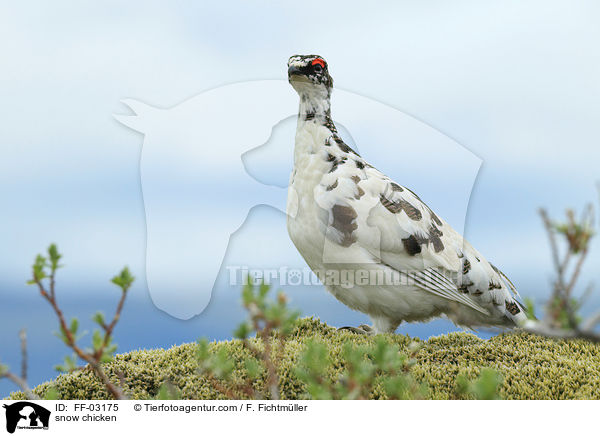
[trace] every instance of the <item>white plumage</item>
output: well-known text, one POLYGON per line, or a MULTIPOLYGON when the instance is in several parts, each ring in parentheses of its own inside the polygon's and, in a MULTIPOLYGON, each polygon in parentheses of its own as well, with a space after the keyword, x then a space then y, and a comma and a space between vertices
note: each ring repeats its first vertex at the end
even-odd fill
POLYGON ((444 315, 462 326, 516 326, 526 319, 523 307, 510 293, 517 293, 509 280, 434 212, 415 194, 407 188, 394 182, 364 160, 342 141, 330 116, 330 96, 333 84, 326 62, 317 55, 291 56, 288 65, 289 81, 301 97, 294 155, 294 165, 288 192, 288 231, 293 242, 312 270, 319 275, 328 291, 344 304, 369 315, 373 322, 373 328, 363 328, 370 333, 391 332, 402 322, 421 321, 444 315))

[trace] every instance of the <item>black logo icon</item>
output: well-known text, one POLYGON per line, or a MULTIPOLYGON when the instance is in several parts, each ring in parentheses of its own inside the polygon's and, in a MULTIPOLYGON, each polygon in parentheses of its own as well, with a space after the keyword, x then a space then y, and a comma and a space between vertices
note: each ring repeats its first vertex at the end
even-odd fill
POLYGON ((8 405, 2 405, 6 410, 6 428, 9 433, 13 433, 17 427, 20 429, 48 429, 50 416, 51 412, 43 407, 33 403, 25 401, 21 401, 8 405))

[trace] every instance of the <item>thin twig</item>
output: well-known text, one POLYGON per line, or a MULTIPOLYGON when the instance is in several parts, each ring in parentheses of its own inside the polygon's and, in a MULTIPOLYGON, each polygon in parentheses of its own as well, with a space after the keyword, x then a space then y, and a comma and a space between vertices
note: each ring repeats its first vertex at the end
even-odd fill
POLYGON ((27 382, 28 365, 27 344, 27 337, 25 329, 20 329, 19 336, 21 344, 21 379, 27 382))
POLYGON ((9 371, 2 374, 0 377, 1 379, 3 377, 8 379, 18 386, 21 389, 28 399, 36 400, 40 400, 40 397, 35 394, 29 387, 26 381, 22 378, 9 371))
POLYGON ((586 319, 582 324, 582 329, 586 331, 592 331, 596 324, 600 323, 600 311, 599 311, 594 314, 586 319))
POLYGON ((574 339, 579 338, 588 340, 594 342, 600 342, 600 336, 594 332, 589 330, 575 329, 570 329, 554 328, 541 322, 529 321, 524 325, 523 330, 529 333, 551 338, 560 339, 574 339))
POLYGON ((539 212, 541 216, 546 229, 551 247, 551 252, 553 261, 555 268, 558 272, 562 272, 562 268, 559 259, 558 254, 558 250, 554 234, 552 222, 551 222, 545 209, 540 209, 539 212))
POLYGON ((568 297, 570 296, 575 284, 579 277, 581 270, 582 266, 586 260, 588 249, 584 248, 580 255, 575 267, 574 271, 569 282, 565 289, 568 297))
POLYGON ((278 376, 277 371, 272 359, 270 335, 271 331, 271 323, 267 322, 265 328, 259 331, 259 333, 263 341, 264 347, 264 360, 267 371, 267 385, 271 395, 271 400, 279 400, 278 376))
MULTIPOLYGON (((57 303, 52 289, 49 295, 39 279, 34 278, 35 282, 38 286, 40 293, 50 304, 59 320, 60 327, 64 334, 67 340, 67 344, 75 353, 79 358, 87 362, 91 367, 96 375, 106 387, 110 394, 116 399, 125 399, 127 398, 119 387, 112 383, 100 365, 99 359, 87 353, 76 344, 76 340, 72 333, 68 327, 63 313, 57 303)), ((50 277, 51 287, 54 280, 54 271, 50 277)))
POLYGON ((27 380, 27 351, 26 330, 24 329, 20 329, 19 336, 21 344, 21 375, 20 377, 13 373, 9 371, 2 372, 0 375, 0 378, 6 378, 11 381, 19 387, 25 394, 28 399, 39 400, 40 398, 35 394, 32 391, 28 385, 27 380))
POLYGON ((127 292, 122 292, 122 294, 116 309, 115 314, 110 324, 105 328, 105 332, 107 336, 111 336, 115 326, 116 326, 117 322, 119 321, 124 304, 127 294, 127 292))

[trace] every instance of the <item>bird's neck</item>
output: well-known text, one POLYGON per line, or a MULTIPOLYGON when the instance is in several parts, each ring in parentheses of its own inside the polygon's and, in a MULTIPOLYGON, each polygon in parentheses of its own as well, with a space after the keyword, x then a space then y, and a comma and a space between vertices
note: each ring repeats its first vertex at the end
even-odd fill
POLYGON ((320 96, 301 94, 298 117, 296 136, 296 142, 295 153, 297 157, 300 154, 313 154, 319 151, 320 148, 325 147, 328 139, 333 134, 338 134, 331 117, 330 102, 330 98, 324 98, 320 96))
POLYGON ((337 130, 331 116, 331 110, 330 93, 325 94, 327 95, 304 93, 300 95, 300 101, 297 131, 299 131, 304 128, 313 128, 316 126, 321 126, 327 129, 333 134, 337 135, 337 130))
POLYGON ((327 120, 331 120, 331 105, 329 97, 324 98, 324 97, 307 94, 300 95, 299 117, 299 121, 309 121, 313 120, 320 121, 324 124, 327 120))

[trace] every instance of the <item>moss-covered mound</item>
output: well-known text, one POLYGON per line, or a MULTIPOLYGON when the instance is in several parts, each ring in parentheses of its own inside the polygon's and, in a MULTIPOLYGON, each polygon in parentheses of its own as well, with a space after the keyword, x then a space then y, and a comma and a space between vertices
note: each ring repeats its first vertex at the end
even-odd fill
MULTIPOLYGON (((453 333, 422 341, 403 335, 386 335, 385 339, 405 350, 412 341, 422 342, 412 373, 416 380, 425 382, 429 387, 429 397, 436 399, 455 398, 457 374, 464 374, 469 378, 475 378, 483 367, 494 368, 504 376, 499 395, 507 399, 600 399, 600 345, 579 340, 561 341, 542 338, 523 333, 498 335, 487 341, 466 333, 453 333)), ((212 389, 208 380, 197 373, 196 344, 184 344, 167 349, 141 350, 119 355, 105 368, 111 379, 119 384, 119 372, 124 378, 126 394, 135 399, 145 399, 154 397, 163 383, 168 381, 179 389, 184 399, 215 399, 224 397, 212 389)), ((295 376, 294 368, 307 340, 312 338, 328 345, 332 362, 329 373, 333 379, 343 371, 341 350, 344 343, 369 344, 374 338, 337 330, 311 318, 303 318, 287 342, 280 373, 282 399, 306 399, 305 387, 295 376)), ((62 399, 109 399, 109 394, 90 370, 85 369, 71 374, 60 375, 54 380, 35 387, 34 392, 43 397, 51 386, 62 399)), ((249 355, 238 339, 210 344, 213 351, 224 346, 238 363, 249 355)), ((240 363, 232 376, 238 380, 245 376, 245 371, 240 363)), ((11 399, 24 399, 23 393, 12 393, 11 399)), ((374 392, 372 398, 381 398, 382 393, 374 392)), ((257 380, 255 385, 260 386, 263 380, 257 380)))

